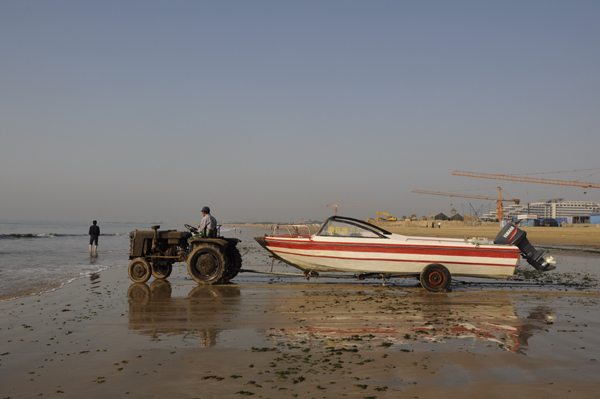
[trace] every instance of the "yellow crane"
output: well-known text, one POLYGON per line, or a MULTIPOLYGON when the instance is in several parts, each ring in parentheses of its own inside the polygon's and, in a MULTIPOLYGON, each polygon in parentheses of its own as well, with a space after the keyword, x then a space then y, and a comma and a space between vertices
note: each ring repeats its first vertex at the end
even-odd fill
POLYGON ((498 219, 502 221, 503 215, 503 206, 502 202, 513 202, 518 205, 521 201, 518 199, 506 199, 502 197, 502 191, 501 187, 497 187, 499 191, 499 194, 497 198, 477 195, 472 195, 460 194, 444 192, 428 191, 424 190, 414 190, 410 192, 416 193, 436 195, 441 195, 445 196, 467 198, 479 199, 490 200, 496 201, 496 214, 498 219))

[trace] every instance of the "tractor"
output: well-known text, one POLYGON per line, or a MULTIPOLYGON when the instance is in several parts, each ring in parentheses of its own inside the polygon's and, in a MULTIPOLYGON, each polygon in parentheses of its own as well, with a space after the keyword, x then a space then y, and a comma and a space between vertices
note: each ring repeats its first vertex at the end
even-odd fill
POLYGON ((152 226, 150 231, 135 230, 130 233, 130 250, 128 272, 130 278, 135 282, 144 283, 152 276, 158 279, 167 279, 170 275, 175 262, 186 262, 189 274, 196 282, 209 285, 227 283, 239 273, 242 265, 242 259, 237 246, 239 239, 219 236, 219 225, 215 237, 209 238, 202 238, 195 227, 186 224, 187 231, 166 230, 160 231, 160 225, 152 226))

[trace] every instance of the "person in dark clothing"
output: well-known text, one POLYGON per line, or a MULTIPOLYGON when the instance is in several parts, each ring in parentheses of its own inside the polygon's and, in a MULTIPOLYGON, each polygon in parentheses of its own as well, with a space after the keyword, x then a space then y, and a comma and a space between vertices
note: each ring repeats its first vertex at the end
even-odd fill
POLYGON ((98 239, 98 238, 100 234, 100 229, 98 225, 97 227, 97 222, 95 219, 92 226, 90 226, 89 231, 89 236, 90 238, 89 243, 89 247, 90 255, 92 252, 92 247, 93 243, 95 245, 94 252, 95 253, 97 253, 98 239))

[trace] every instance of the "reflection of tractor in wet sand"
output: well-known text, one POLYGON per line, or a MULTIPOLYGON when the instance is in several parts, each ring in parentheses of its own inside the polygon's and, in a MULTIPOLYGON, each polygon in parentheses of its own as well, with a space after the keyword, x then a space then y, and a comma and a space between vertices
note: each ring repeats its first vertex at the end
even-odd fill
POLYGON ((219 333, 226 329, 227 324, 223 322, 223 312, 227 313, 239 307, 241 291, 236 285, 198 285, 193 287, 189 293, 173 293, 173 288, 167 280, 157 279, 148 286, 146 283, 133 283, 130 287, 127 294, 129 301, 129 330, 141 335, 150 336, 152 340, 161 340, 168 336, 182 336, 182 341, 191 342, 197 339, 201 347, 213 346, 217 343, 219 333))
POLYGON ((128 269, 129 276, 135 282, 146 282, 152 275, 157 279, 167 279, 172 271, 173 264, 177 262, 187 262, 188 273, 197 283, 212 284, 227 283, 237 275, 242 265, 242 258, 236 246, 241 240, 234 238, 226 238, 216 234, 211 238, 201 238, 196 227, 185 225, 189 232, 182 232, 173 230, 159 231, 160 226, 151 226, 152 231, 141 231, 135 230, 130 233, 130 263, 128 269))

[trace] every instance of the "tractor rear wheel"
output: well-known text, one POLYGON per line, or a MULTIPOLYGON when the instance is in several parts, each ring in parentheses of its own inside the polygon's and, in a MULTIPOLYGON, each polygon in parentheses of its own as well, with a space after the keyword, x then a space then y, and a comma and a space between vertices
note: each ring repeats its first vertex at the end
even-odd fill
POLYGON ((198 244, 188 258, 188 270, 191 277, 198 283, 211 284, 220 283, 226 268, 226 261, 223 252, 216 246, 209 244, 198 244))
POLYGON ((239 251, 236 247, 232 247, 234 248, 227 251, 227 269, 224 275, 223 279, 224 283, 229 281, 237 276, 242 266, 242 259, 241 255, 239 251))

